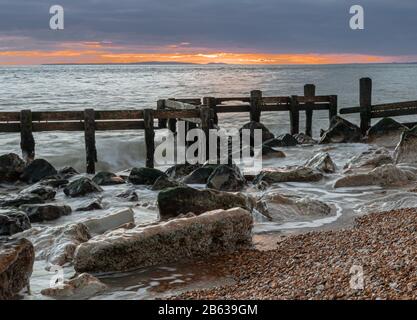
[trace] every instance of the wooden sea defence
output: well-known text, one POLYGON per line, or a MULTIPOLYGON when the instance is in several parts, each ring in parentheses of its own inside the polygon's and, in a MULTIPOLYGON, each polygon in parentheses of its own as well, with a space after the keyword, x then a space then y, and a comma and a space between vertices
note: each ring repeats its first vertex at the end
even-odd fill
MULTIPOLYGON (((417 101, 406 101, 372 105, 372 79, 368 78, 360 78, 359 88, 359 98, 360 106, 345 108, 340 109, 340 114, 349 114, 360 113, 360 127, 364 135, 367 132, 371 126, 371 120, 375 118, 380 118, 402 116, 413 115, 417 115, 417 101)), ((417 123, 403 123, 408 126, 412 126, 417 123)))
MULTIPOLYGON (((132 110, 101 110, 87 109, 80 111, 39 111, 23 110, 19 112, 0 112, 0 132, 7 133, 20 133, 22 154, 26 162, 30 163, 35 157, 35 141, 33 133, 51 131, 77 131, 84 132, 86 156, 86 172, 90 174, 95 173, 95 167, 98 157, 95 138, 97 131, 122 130, 144 131, 146 154, 146 167, 154 167, 155 135, 155 130, 162 129, 168 129, 174 133, 177 132, 177 121, 186 121, 185 132, 194 128, 200 128, 207 134, 210 129, 216 128, 219 123, 219 114, 226 113, 248 113, 250 121, 262 122, 262 116, 264 112, 287 112, 290 120, 290 134, 296 134, 300 132, 300 112, 305 112, 305 134, 312 136, 314 111, 323 110, 328 112, 329 121, 338 114, 338 97, 334 95, 316 95, 316 86, 308 83, 304 88, 304 96, 265 96, 261 90, 252 90, 249 96, 231 97, 211 97, 179 99, 174 98, 157 100, 156 109, 132 110)), ((360 113, 360 126, 364 134, 370 127, 372 118, 390 117, 417 114, 417 101, 407 101, 403 102, 372 105, 372 79, 363 77, 360 81, 360 106, 340 109, 340 114, 360 113)))

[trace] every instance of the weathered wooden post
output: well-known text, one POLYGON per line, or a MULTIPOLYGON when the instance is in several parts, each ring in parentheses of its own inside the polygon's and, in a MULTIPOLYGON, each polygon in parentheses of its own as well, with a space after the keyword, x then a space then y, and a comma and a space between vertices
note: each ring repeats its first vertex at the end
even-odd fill
POLYGON ((368 78, 361 78, 360 81, 360 116, 361 120, 360 127, 363 134, 365 134, 371 125, 371 118, 372 96, 372 79, 368 78))
POLYGON ((258 90, 254 90, 250 92, 250 121, 260 122, 261 109, 263 101, 262 98, 262 91, 258 90))
POLYGON ((203 105, 207 106, 208 107, 212 110, 213 116, 212 121, 214 125, 218 125, 218 121, 217 106, 217 102, 216 98, 212 97, 204 97, 203 100, 203 105))
POLYGON ((329 121, 331 121, 333 117, 337 116, 338 112, 338 99, 337 95, 332 95, 330 96, 329 97, 329 121))
POLYGON ((154 123, 153 110, 151 109, 146 109, 143 111, 144 119, 145 138, 146 152, 146 167, 150 168, 154 168, 154 153, 155 149, 154 140, 155 136, 154 127, 154 123))
POLYGON ((306 109, 305 113, 306 117, 306 123, 305 134, 311 137, 312 137, 312 123, 313 115, 314 101, 307 101, 309 100, 315 96, 315 89, 316 89, 314 84, 306 84, 304 87, 304 95, 306 100, 305 105, 306 109))
POLYGON ((20 145, 21 145, 22 154, 23 158, 27 164, 33 161, 35 157, 35 143, 34 138, 32 132, 32 115, 31 110, 22 110, 20 113, 20 125, 21 141, 20 145))
POLYGON ((97 161, 97 154, 95 136, 95 113, 94 109, 84 109, 84 130, 85 138, 86 160, 86 170, 87 174, 95 174, 95 164, 97 161))
POLYGON ((290 123, 291 127, 290 131, 292 135, 300 133, 299 132, 299 108, 298 97, 296 96, 291 96, 290 103, 290 123))
POLYGON ((209 132, 211 125, 211 111, 210 107, 206 106, 204 106, 200 108, 201 131, 202 129, 204 133, 206 138, 206 155, 205 160, 209 160, 209 148, 210 144, 209 137, 209 132))
MULTIPOLYGON (((167 128, 167 119, 158 119, 158 128, 160 129, 167 128)), ((157 110, 165 110, 165 100, 163 99, 157 101, 157 110)))

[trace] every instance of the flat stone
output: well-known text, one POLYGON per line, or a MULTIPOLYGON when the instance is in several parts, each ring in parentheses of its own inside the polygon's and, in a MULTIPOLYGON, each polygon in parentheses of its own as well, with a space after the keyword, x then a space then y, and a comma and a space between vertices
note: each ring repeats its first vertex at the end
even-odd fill
POLYGON ((19 208, 26 213, 32 223, 42 222, 55 220, 63 216, 70 215, 72 211, 71 207, 65 205, 61 205, 43 204, 37 205, 24 205, 19 208))
POLYGON ((159 170, 151 168, 133 168, 130 174, 128 179, 132 184, 141 185, 153 185, 157 179, 161 176, 165 176, 167 175, 163 172, 159 170))
POLYGON ((64 188, 64 191, 65 195, 72 197, 77 197, 84 196, 91 193, 98 193, 103 191, 101 187, 96 184, 91 180, 89 178, 83 177, 73 181, 68 185, 64 188))
POLYGON ((254 180, 254 184, 257 184, 263 181, 270 184, 272 183, 289 182, 316 182, 320 181, 324 176, 319 172, 310 168, 304 167, 288 167, 286 168, 273 168, 264 170, 256 176, 254 180))
POLYGON ((119 228, 124 225, 129 224, 134 224, 135 220, 134 219, 134 211, 130 208, 125 208, 98 218, 93 218, 82 221, 83 224, 87 226, 91 234, 101 234, 107 231, 112 230, 119 228))

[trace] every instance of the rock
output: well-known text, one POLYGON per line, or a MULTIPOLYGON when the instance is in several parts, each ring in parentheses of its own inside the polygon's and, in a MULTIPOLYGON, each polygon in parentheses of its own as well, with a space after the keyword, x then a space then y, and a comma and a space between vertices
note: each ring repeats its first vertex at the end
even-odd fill
POLYGON ((68 167, 66 167, 59 169, 58 173, 62 178, 67 179, 75 175, 79 174, 79 172, 75 169, 72 167, 66 166, 68 167))
POLYGON ((199 164, 191 164, 188 163, 184 164, 177 164, 167 169, 165 172, 167 176, 173 179, 177 179, 182 178, 188 175, 195 170, 201 167, 201 165, 199 164))
POLYGON ((50 178, 39 181, 41 182, 38 183, 43 186, 49 186, 53 188, 59 188, 67 185, 70 182, 66 179, 59 179, 50 178))
POLYGON ((45 202, 40 196, 33 194, 19 194, 13 196, 1 199, 0 200, 0 207, 20 207, 21 205, 30 204, 42 204, 45 202))
POLYGON ((262 155, 265 156, 279 158, 284 158, 286 157, 285 153, 272 147, 268 146, 264 144, 263 146, 262 144, 262 155))
POLYGON ((113 173, 109 172, 99 172, 93 177, 92 181, 101 186, 102 185, 111 185, 124 184, 125 182, 123 178, 113 173))
POLYGON ((44 260, 49 264, 62 266, 72 262, 75 250, 78 245, 89 240, 91 236, 87 227, 81 223, 74 224, 70 224, 62 226, 52 227, 34 227, 12 237, 23 237, 28 239, 34 244, 36 255, 36 260, 44 260))
POLYGON ((129 189, 117 195, 116 197, 126 199, 128 201, 130 201, 135 202, 139 200, 138 196, 135 190, 129 189))
POLYGON ((4 210, 0 210, 0 236, 10 236, 14 234, 18 233, 31 228, 31 224, 29 219, 27 215, 23 212, 15 210, 6 211, 4 210))
POLYGON ((183 182, 187 184, 206 184, 209 177, 213 172, 217 166, 203 166, 203 167, 196 169, 183 179, 183 182))
POLYGON ((188 218, 177 219, 155 225, 139 227, 129 230, 117 230, 95 237, 89 241, 80 245, 77 249, 74 261, 74 267, 77 272, 121 272, 149 266, 171 263, 189 258, 204 257, 215 254, 216 255, 251 247, 252 243, 251 231, 253 223, 251 213, 239 208, 228 210, 218 210, 205 213, 201 215, 188 218))
POLYGON ((161 176, 166 176, 166 174, 159 170, 151 168, 133 168, 130 174, 128 179, 131 183, 139 185, 152 185, 155 183, 156 179, 160 177, 161 176))
POLYGON ((404 163, 417 163, 417 126, 414 127, 406 130, 402 133, 401 138, 398 144, 395 149, 394 154, 395 164, 404 163))
POLYGON ((315 182, 319 181, 324 177, 321 173, 313 169, 305 167, 288 167, 286 168, 279 168, 267 169, 263 170, 256 176, 254 180, 254 184, 259 184, 262 180, 270 184, 272 183, 287 182, 315 182))
POLYGON ((14 241, 0 240, 0 300, 12 299, 25 287, 29 288, 29 283, 33 268, 35 254, 33 245, 27 239, 19 239, 14 241))
POLYGON ((316 144, 318 143, 316 140, 309 136, 303 133, 297 133, 299 134, 294 134, 293 136, 297 141, 298 144, 302 144, 303 145, 308 144, 306 145, 316 144))
POLYGON ((310 160, 308 160, 304 166, 307 167, 311 168, 324 173, 334 173, 336 170, 336 166, 327 152, 320 152, 312 157, 310 160))
POLYGON ((19 208, 26 213, 30 220, 30 222, 35 223, 39 222, 56 220, 62 216, 70 215, 72 211, 71 207, 64 205, 60 205, 43 204, 39 205, 24 205, 19 208))
POLYGON ((403 131, 407 130, 407 127, 396 121, 391 118, 383 118, 370 128, 367 133, 367 142, 379 145, 385 147, 395 147, 400 139, 401 135, 403 131))
POLYGON ((101 203, 101 199, 94 199, 92 200, 88 200, 80 204, 80 205, 74 210, 78 212, 85 211, 91 211, 104 209, 101 203))
POLYGON ((159 177, 158 177, 155 182, 152 186, 151 190, 157 191, 162 190, 168 188, 175 187, 183 185, 182 183, 172 179, 164 175, 163 175, 159 177))
POLYGON ((20 177, 21 180, 30 184, 32 184, 38 182, 44 178, 46 177, 53 176, 57 174, 56 170, 50 163, 43 159, 36 159, 30 163, 23 171, 23 172, 20 177))
POLYGON ((353 143, 362 141, 362 135, 361 131, 359 127, 342 118, 338 116, 334 116, 330 123, 329 129, 322 134, 320 142, 321 144, 334 143, 353 143))
POLYGON ((0 182, 13 182, 18 180, 23 171, 25 166, 25 162, 17 155, 13 153, 2 155, 0 157, 0 182))
POLYGON ((104 216, 97 218, 93 218, 86 220, 82 221, 83 224, 87 226, 91 234, 101 234, 109 230, 113 230, 119 228, 123 225, 128 224, 134 224, 135 220, 134 219, 134 211, 130 208, 126 208, 104 216))
POLYGON ((107 290, 107 286, 95 277, 91 275, 86 273, 82 273, 74 278, 64 281, 63 285, 45 289, 41 290, 41 294, 47 296, 55 298, 59 298, 84 299, 91 297, 99 293, 101 293, 107 290))
POLYGON ((224 191, 239 191, 243 189, 246 184, 246 181, 244 177, 237 166, 219 165, 213 172, 210 176, 207 181, 207 187, 217 190, 224 191))
POLYGON ((266 141, 264 144, 271 147, 287 147, 296 146, 298 143, 297 139, 292 136, 293 135, 288 134, 284 134, 282 135, 281 135, 276 138, 266 141))
POLYGON ((402 169, 393 165, 389 164, 378 167, 368 173, 362 173, 349 175, 339 179, 336 181, 334 186, 335 188, 348 187, 368 186, 372 185, 381 186, 401 186, 417 180, 417 174, 407 169, 402 169))
POLYGON ((236 207, 240 207, 250 211, 252 210, 253 205, 250 201, 250 199, 242 194, 218 191, 210 189, 200 190, 189 187, 177 187, 175 188, 171 188, 161 191, 158 195, 158 204, 160 219, 167 219, 175 217, 181 214, 186 214, 191 212, 197 215, 209 211, 217 209, 228 209, 236 207))
POLYGON ((42 200, 47 201, 53 200, 55 199, 56 191, 51 188, 38 185, 33 185, 28 188, 24 189, 19 193, 24 194, 30 194, 39 196, 42 200))
POLYGON ((306 217, 315 218, 329 216, 332 211, 330 206, 321 201, 305 197, 301 197, 293 195, 283 195, 283 194, 274 192, 265 195, 259 200, 257 208, 262 208, 261 212, 272 221, 278 222, 281 221, 288 221, 300 219, 305 220, 306 217))
POLYGON ((366 170, 368 171, 385 164, 393 164, 394 160, 391 156, 389 151, 383 147, 378 149, 372 149, 352 158, 348 162, 344 167, 344 169, 349 170, 366 170))
POLYGON ((239 133, 241 134, 243 129, 249 129, 250 131, 251 142, 252 140, 253 142, 254 134, 255 130, 262 130, 262 143, 263 143, 269 140, 274 139, 274 135, 262 124, 254 121, 250 121, 252 122, 247 123, 244 125, 239 129, 239 133))
POLYGON ((88 195, 86 194, 101 192, 103 191, 101 187, 88 178, 84 177, 78 179, 73 181, 68 185, 64 188, 64 191, 65 195, 72 197, 78 197, 88 195))

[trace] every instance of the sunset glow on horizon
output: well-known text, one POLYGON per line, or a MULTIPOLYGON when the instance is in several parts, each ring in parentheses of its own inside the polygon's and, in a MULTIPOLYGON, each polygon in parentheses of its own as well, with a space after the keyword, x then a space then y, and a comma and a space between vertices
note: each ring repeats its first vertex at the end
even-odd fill
POLYGON ((205 52, 201 53, 195 52, 190 53, 184 52, 161 53, 119 52, 114 52, 110 50, 100 50, 100 44, 91 43, 91 48, 84 50, 70 49, 50 51, 33 50, 23 51, 0 51, 0 65, 18 65, 59 64, 103 64, 161 62, 186 63, 204 64, 215 63, 238 64, 330 64, 369 63, 384 63, 413 61, 413 57, 395 56, 382 56, 359 54, 348 54, 298 53, 281 53, 277 54, 265 53, 254 53, 216 52, 205 52))

